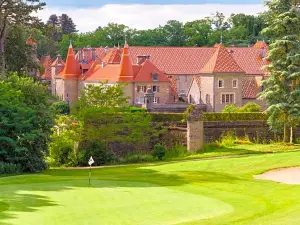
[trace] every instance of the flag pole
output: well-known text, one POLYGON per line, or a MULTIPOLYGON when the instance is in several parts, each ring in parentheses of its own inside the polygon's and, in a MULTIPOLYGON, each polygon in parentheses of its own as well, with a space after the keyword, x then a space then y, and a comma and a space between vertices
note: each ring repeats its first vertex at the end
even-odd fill
POLYGON ((89 187, 91 184, 91 165, 90 165, 89 178, 89 187))

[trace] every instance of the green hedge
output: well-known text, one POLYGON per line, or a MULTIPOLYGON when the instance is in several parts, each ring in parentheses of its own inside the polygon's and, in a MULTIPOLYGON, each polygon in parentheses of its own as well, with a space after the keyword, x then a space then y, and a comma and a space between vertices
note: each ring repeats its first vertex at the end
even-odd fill
POLYGON ((152 117, 153 122, 178 122, 182 121, 185 117, 185 114, 183 113, 150 113, 152 117))
MULTIPOLYGON (((250 113, 203 113, 203 121, 247 121, 251 120, 258 121, 267 120, 267 116, 265 113, 259 112, 254 112, 250 113)), ((154 122, 180 122, 184 120, 185 120, 185 114, 183 113, 151 113, 154 122)))
POLYGON ((267 120, 267 116, 265 113, 257 112, 254 112, 250 113, 203 113, 203 121, 250 121, 248 120, 258 121, 267 120))

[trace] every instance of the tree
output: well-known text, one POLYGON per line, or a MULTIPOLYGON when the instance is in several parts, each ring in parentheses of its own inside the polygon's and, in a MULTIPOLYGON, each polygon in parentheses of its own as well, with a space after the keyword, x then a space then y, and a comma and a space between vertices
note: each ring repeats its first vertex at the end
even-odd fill
POLYGON ((66 14, 62 14, 59 18, 59 22, 61 29, 62 35, 69 34, 77 32, 76 27, 76 26, 73 21, 72 18, 71 18, 66 14))
POLYGON ((52 125, 53 127, 53 116, 50 111, 49 104, 49 95, 46 89, 43 85, 36 83, 30 78, 20 78, 15 74, 10 76, 7 81, 0 81, 0 161, 21 166, 23 172, 35 172, 40 171, 46 168, 46 164, 44 160, 45 155, 47 152, 47 145, 52 125))
POLYGON ((212 23, 215 27, 216 30, 220 30, 222 31, 226 30, 230 28, 230 26, 226 19, 224 14, 219 12, 215 12, 217 13, 212 17, 212 23))
POLYGON ((22 72, 24 68, 28 67, 33 68, 37 68, 37 66, 34 62, 32 56, 32 52, 30 46, 26 46, 27 33, 22 25, 14 25, 9 29, 8 34, 6 41, 5 55, 6 65, 8 72, 16 72, 20 73, 22 72))
POLYGON ((167 23, 164 27, 163 25, 163 29, 166 35, 165 38, 167 39, 169 47, 170 46, 183 46, 185 43, 185 36, 183 23, 180 22, 175 20, 171 20, 167 22, 167 23))
POLYGON ((272 129, 276 130, 284 128, 284 142, 294 141, 291 135, 291 127, 295 126, 295 124, 299 123, 300 111, 300 39, 300 17, 299 6, 296 1, 288 0, 277 0, 268 4, 270 11, 269 13, 273 18, 268 25, 262 32, 274 38, 274 42, 270 45, 270 49, 268 59, 271 63, 265 67, 271 75, 263 84, 265 88, 261 95, 261 97, 266 99, 270 106, 268 110, 270 116, 268 121, 272 129))
POLYGON ((32 13, 38 10, 42 9, 45 4, 37 0, 23 0, 25 1, 2 0, 0 3, 0 79, 5 79, 5 42, 8 32, 12 25, 17 24, 31 24, 37 22, 37 19, 32 13))
POLYGON ((201 19, 203 20, 198 20, 190 22, 185 23, 184 28, 184 32, 187 37, 186 44, 190 46, 206 46, 210 45, 210 40, 209 40, 212 33, 212 27, 210 21, 206 19, 201 19))

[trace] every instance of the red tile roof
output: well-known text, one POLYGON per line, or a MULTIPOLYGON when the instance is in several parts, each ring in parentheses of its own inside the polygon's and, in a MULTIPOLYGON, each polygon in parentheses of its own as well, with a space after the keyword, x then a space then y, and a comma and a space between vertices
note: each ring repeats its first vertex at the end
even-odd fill
POLYGON ((91 67, 89 71, 84 75, 84 79, 87 81, 108 81, 117 82, 118 80, 118 76, 120 69, 120 65, 118 64, 109 64, 105 65, 102 69, 102 65, 98 63, 94 63, 91 67))
MULTIPOLYGON (((55 66, 58 65, 58 59, 56 58, 51 65, 51 66, 55 66)), ((61 58, 61 64, 64 65, 65 65, 65 63, 61 58)))
POLYGON ((42 56, 40 61, 40 65, 43 69, 44 71, 42 75, 41 74, 41 79, 45 80, 49 80, 53 79, 51 77, 51 70, 52 60, 50 56, 42 56))
POLYGON ((256 99, 257 94, 258 90, 258 86, 256 81, 255 78, 256 77, 245 77, 242 84, 242 98, 249 99, 256 99))
POLYGON ((129 82, 134 80, 134 72, 130 55, 129 54, 129 47, 127 43, 126 42, 123 49, 123 53, 120 66, 119 79, 120 82, 129 82))
POLYGON ((109 50, 105 57, 102 58, 102 61, 106 63, 106 64, 111 63, 119 63, 121 62, 122 52, 123 52, 122 49, 114 47, 115 48, 109 49, 109 50))
POLYGON ((142 65, 142 66, 135 78, 134 81, 139 82, 153 82, 152 72, 153 73, 157 73, 158 77, 158 81, 161 82, 169 82, 169 80, 167 76, 156 67, 148 60, 146 60, 142 65))
POLYGON ((254 44, 253 48, 259 48, 259 49, 263 48, 268 49, 268 45, 264 42, 266 41, 258 41, 254 44))
POLYGON ((200 73, 245 73, 245 71, 241 68, 228 51, 224 46, 225 45, 220 44, 216 49, 215 53, 213 55, 207 63, 200 71, 200 73))
POLYGON ((137 47, 131 46, 129 50, 133 61, 136 61, 137 55, 150 55, 150 61, 158 68, 163 72, 169 74, 174 74, 178 75, 179 74, 183 75, 186 74, 190 75, 193 74, 199 74, 201 69, 208 61, 213 54, 214 54, 215 50, 214 48, 184 47, 137 47))

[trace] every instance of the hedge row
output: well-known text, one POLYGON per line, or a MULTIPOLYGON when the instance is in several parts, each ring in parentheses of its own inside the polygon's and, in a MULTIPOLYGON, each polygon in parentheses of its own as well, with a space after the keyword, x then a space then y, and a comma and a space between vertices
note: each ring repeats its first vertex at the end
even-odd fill
MULTIPOLYGON (((259 112, 256 112, 252 113, 203 113, 203 121, 250 121, 248 120, 258 121, 267 120, 267 115, 264 113, 259 112)), ((185 120, 186 115, 183 113, 151 113, 154 122, 179 122, 185 120)))
POLYGON ((250 121, 248 120, 258 121, 267 120, 267 116, 265 113, 259 112, 252 112, 248 113, 203 113, 203 121, 250 121))
POLYGON ((185 116, 185 114, 183 113, 151 113, 152 119, 155 122, 179 122, 183 120, 184 120, 185 116))

